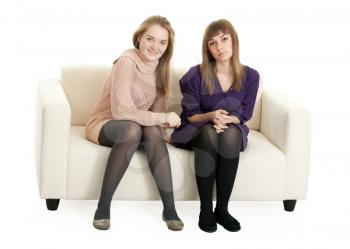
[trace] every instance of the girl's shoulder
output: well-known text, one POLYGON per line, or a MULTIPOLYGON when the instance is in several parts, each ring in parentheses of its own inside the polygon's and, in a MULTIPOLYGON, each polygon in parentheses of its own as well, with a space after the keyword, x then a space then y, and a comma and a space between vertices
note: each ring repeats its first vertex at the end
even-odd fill
POLYGON ((129 49, 122 52, 122 53, 117 59, 113 61, 113 64, 116 64, 118 62, 121 64, 125 63, 130 64, 136 64, 137 54, 135 51, 135 49, 129 49))
POLYGON ((260 76, 258 71, 255 69, 253 69, 253 68, 246 65, 245 66, 246 80, 250 82, 252 81, 256 82, 254 81, 259 81, 260 76))
POLYGON ((200 65, 194 65, 196 66, 192 66, 182 77, 181 76, 180 83, 185 83, 191 81, 193 81, 200 82, 201 76, 200 69, 200 65))

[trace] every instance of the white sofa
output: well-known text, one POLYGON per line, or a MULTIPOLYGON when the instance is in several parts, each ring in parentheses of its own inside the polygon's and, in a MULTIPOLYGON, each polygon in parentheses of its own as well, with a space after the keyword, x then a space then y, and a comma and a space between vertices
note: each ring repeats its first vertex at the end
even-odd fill
MULTIPOLYGON (((60 199, 91 199, 98 200, 104 172, 110 148, 92 143, 86 139, 84 131, 86 122, 111 66, 100 66, 84 65, 82 66, 66 66, 62 68, 61 79, 47 80, 42 80, 37 84, 36 109, 36 166, 38 185, 41 198, 46 199, 47 209, 56 211, 60 199)), ((306 199, 309 167, 311 124, 309 112, 303 107, 275 90, 264 88, 260 81, 260 86, 252 119, 247 123, 250 130, 247 149, 241 153, 239 167, 231 200, 260 200, 283 201, 285 211, 293 211, 297 200, 306 199)), ((143 151, 138 150, 134 155, 127 171, 117 189, 113 198, 127 200, 149 200, 160 199, 157 189, 148 167, 146 156, 143 151)), ((180 149, 168 144, 172 171, 175 200, 198 200, 195 178, 194 169, 194 152, 180 149)), ((167 104, 167 111, 175 111, 179 114, 181 110, 181 96, 178 80, 188 69, 174 69, 173 74, 172 90, 174 97, 167 104)))

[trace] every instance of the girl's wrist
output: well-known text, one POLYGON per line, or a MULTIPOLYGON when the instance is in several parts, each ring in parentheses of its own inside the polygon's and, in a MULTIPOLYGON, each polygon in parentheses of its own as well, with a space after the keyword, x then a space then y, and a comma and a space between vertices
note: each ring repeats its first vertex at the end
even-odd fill
POLYGON ((212 113, 214 112, 208 112, 207 111, 206 116, 207 121, 212 121, 212 113))
POLYGON ((161 113, 159 121, 159 125, 164 125, 162 124, 166 123, 167 119, 166 121, 167 117, 167 113, 161 113))

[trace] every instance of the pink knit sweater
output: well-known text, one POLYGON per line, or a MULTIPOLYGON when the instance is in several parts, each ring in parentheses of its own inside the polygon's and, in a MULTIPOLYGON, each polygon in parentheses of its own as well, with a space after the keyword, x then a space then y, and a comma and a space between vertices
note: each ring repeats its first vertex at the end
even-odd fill
POLYGON ((103 125, 108 121, 113 119, 118 120, 131 120, 136 122, 143 126, 149 126, 160 125, 165 122, 165 98, 157 94, 156 87, 156 78, 155 71, 159 61, 147 61, 138 49, 130 49, 123 52, 119 59, 115 62, 110 73, 105 82, 104 86, 94 107, 91 116, 87 122, 85 131, 87 139, 97 144, 99 133, 103 125))

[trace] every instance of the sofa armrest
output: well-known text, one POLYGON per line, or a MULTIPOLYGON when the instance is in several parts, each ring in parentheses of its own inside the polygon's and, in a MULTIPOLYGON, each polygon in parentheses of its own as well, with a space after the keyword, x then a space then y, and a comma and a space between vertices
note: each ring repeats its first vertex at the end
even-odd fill
POLYGON ((41 198, 65 198, 66 194, 66 181, 70 135, 71 121, 71 109, 62 86, 61 81, 57 80, 43 80, 38 83, 36 91, 36 97, 35 150, 35 156, 37 177, 39 188, 41 198))
POLYGON ((309 170, 311 139, 311 118, 308 110, 279 91, 267 88, 264 88, 262 96, 262 102, 261 123, 260 132, 264 135, 277 147, 286 155, 286 168, 285 191, 285 199, 305 199, 306 197, 309 170))

